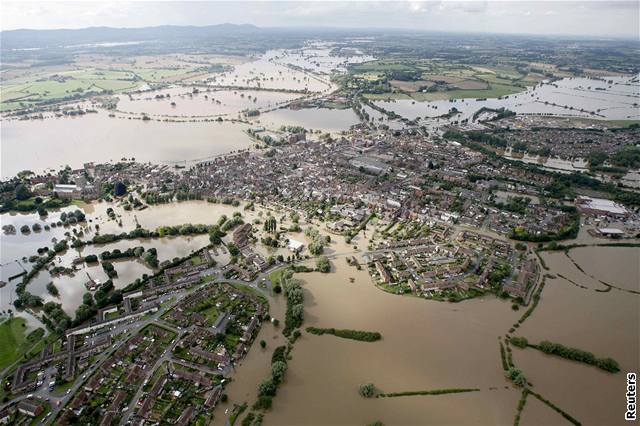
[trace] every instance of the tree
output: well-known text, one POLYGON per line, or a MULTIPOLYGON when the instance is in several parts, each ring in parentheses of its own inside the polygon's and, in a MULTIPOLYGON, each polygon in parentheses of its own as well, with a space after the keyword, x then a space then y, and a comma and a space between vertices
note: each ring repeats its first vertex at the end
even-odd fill
POLYGON ((264 380, 259 384, 258 389, 258 395, 261 396, 275 396, 277 388, 276 384, 272 378, 269 378, 264 380))
POLYGON ((517 386, 525 386, 527 385, 527 381, 523 374, 521 370, 514 367, 510 367, 506 374, 509 379, 517 386))
POLYGON ((59 292, 57 288, 54 284, 53 282, 49 282, 46 287, 48 291, 52 296, 57 297, 59 294, 59 292))
POLYGON ((230 243, 227 244, 227 248, 231 256, 236 256, 240 254, 240 250, 239 249, 235 244, 230 242, 230 243))
POLYGON ((270 396, 260 395, 254 405, 253 404, 253 409, 260 410, 267 410, 271 408, 272 406, 272 397, 270 396))
POLYGON ((20 201, 25 200, 26 200, 31 197, 31 194, 28 189, 24 184, 20 184, 16 186, 15 191, 15 198, 20 201))
POLYGON ((277 227, 277 222, 275 217, 271 216, 269 216, 265 221, 264 226, 264 230, 267 232, 273 233, 276 231, 277 227))
POLYGON ((277 382, 280 383, 284 377, 285 374, 287 370, 287 366, 286 362, 278 360, 278 361, 273 362, 271 370, 273 379, 277 382))
POLYGON ((508 342, 517 347, 522 348, 527 347, 528 343, 527 339, 523 337, 511 337, 508 342))
POLYGON ((317 270, 322 273, 326 273, 330 272, 331 266, 329 261, 327 257, 325 256, 321 256, 317 259, 316 264, 317 270))
POLYGON ((364 384, 360 385, 358 391, 361 396, 365 398, 370 398, 374 396, 375 394, 375 386, 371 383, 366 383, 368 384, 364 384))
POLYGON ((122 196, 126 194, 127 193, 127 189, 124 183, 119 181, 114 185, 113 194, 116 196, 122 196))
POLYGON ((222 237, 226 234, 220 230, 220 226, 218 225, 212 225, 209 229, 209 239, 212 244, 218 245, 222 243, 222 237))
POLYGON ((75 321, 78 325, 79 324, 87 320, 93 316, 95 312, 94 308, 85 304, 81 304, 76 310, 75 315, 75 321))
POLYGON ((88 292, 85 292, 83 296, 83 304, 90 306, 93 306, 94 304, 94 300, 92 294, 88 292))

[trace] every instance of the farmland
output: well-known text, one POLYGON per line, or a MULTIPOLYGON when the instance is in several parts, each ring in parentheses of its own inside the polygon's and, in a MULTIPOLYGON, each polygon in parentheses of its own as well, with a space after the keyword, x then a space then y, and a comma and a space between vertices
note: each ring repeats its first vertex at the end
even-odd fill
POLYGON ((27 73, 27 67, 31 67, 31 63, 12 64, 6 68, 2 84, 3 89, 0 99, 0 109, 4 111, 22 108, 27 108, 59 102, 78 100, 88 96, 120 93, 152 87, 162 86, 184 80, 204 77, 210 74, 227 70, 231 63, 237 63, 241 59, 217 56, 196 57, 189 55, 169 55, 122 60, 117 57, 106 57, 102 56, 80 57, 65 65, 33 67, 27 73))
POLYGON ((520 92, 550 76, 553 76, 553 67, 546 71, 548 75, 541 74, 539 70, 532 65, 515 67, 510 65, 481 65, 465 64, 436 60, 383 59, 356 65, 351 68, 352 85, 365 87, 366 97, 373 100, 410 99, 417 101, 429 101, 464 98, 484 98, 499 97, 520 92))

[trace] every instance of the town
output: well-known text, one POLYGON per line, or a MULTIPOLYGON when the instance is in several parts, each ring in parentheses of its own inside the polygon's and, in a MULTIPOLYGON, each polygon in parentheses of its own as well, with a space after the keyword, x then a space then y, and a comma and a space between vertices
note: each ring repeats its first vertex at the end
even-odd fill
MULTIPOLYGON (((487 8, 512 9, 515 26, 525 10, 491 2, 461 7, 451 22, 464 33, 362 28, 359 10, 356 28, 342 28, 337 15, 307 9, 278 4, 266 21, 290 20, 282 29, 235 24, 109 28, 2 31, 2 131, 0 315, 0 425, 261 425, 266 415, 270 424, 476 424, 615 423, 615 389, 622 389, 618 373, 637 368, 637 256, 640 238, 640 138, 637 41, 602 33, 592 37, 467 33, 487 8), (340 28, 316 28, 316 13, 340 28), (585 389, 578 401, 566 382, 585 389)), ((450 5, 399 3, 366 6, 386 19, 406 13, 421 21, 450 13, 450 5)), ((173 12, 224 16, 231 3, 182 5, 173 12)), ((553 3, 535 21, 552 23, 567 10, 553 3)), ((249 18, 261 9, 241 1, 238 8, 249 18)), ((639 8, 620 7, 611 26, 639 8)), ((572 23, 592 5, 570 11, 572 23)), ((338 5, 347 19, 352 4, 338 5)), ((157 14, 177 6, 164 1, 157 14)), ((88 10, 82 16, 98 16, 103 12, 88 10)))

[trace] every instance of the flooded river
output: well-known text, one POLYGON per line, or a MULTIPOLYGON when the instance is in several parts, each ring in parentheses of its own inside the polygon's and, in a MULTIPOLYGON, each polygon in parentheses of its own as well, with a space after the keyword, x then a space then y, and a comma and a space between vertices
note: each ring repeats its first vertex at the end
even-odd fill
POLYGON ((183 164, 250 147, 251 139, 244 132, 246 125, 227 122, 199 122, 179 123, 137 120, 122 118, 110 118, 106 112, 102 111, 77 118, 64 118, 22 121, 1 121, 1 177, 7 178, 27 169, 37 172, 66 165, 76 168, 87 162, 98 162, 117 161, 124 157, 129 158, 133 157, 140 161, 183 164))

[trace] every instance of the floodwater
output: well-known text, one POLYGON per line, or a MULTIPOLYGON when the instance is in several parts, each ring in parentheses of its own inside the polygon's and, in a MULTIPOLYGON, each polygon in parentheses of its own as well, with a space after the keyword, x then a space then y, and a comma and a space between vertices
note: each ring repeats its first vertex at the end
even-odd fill
POLYGON ((511 160, 521 161, 525 163, 537 165, 545 169, 563 173, 569 173, 588 170, 588 160, 581 158, 576 158, 569 160, 556 157, 542 157, 538 155, 532 155, 527 153, 521 154, 513 152, 512 148, 508 148, 504 153, 504 157, 511 160))
POLYGON ((284 322, 284 313, 286 309, 286 301, 283 295, 274 297, 267 295, 270 307, 269 314, 280 321, 279 327, 275 327, 271 322, 265 322, 262 326, 246 356, 234 370, 231 383, 224 389, 229 398, 228 403, 219 403, 214 410, 214 419, 212 425, 226 426, 231 410, 236 403, 240 405, 244 402, 251 404, 256 400, 257 386, 263 379, 269 377, 271 370, 271 357, 274 349, 287 343, 281 332, 284 322), (257 343, 263 339, 267 345, 264 350, 257 343), (229 414, 224 412, 229 408, 229 414))
MULTIPOLYGON (((303 326, 347 328, 381 332, 383 339, 373 344, 305 333, 295 344, 287 375, 263 421, 268 425, 340 424, 357 425, 380 421, 386 424, 512 424, 521 390, 511 387, 504 377, 497 341, 523 313, 511 311, 509 303, 490 297, 453 304, 392 295, 374 288, 367 273, 347 265, 345 255, 358 255, 337 236, 328 251, 332 264, 332 274, 308 273, 295 275, 302 281, 305 292, 305 321, 303 326), (357 394, 358 385, 370 382, 383 392, 473 387, 481 392, 435 396, 364 399, 357 394)), ((604 286, 579 271, 563 253, 543 253, 553 275, 558 273, 591 286, 587 291, 559 279, 548 279, 539 307, 516 333, 536 342, 546 339, 592 351, 599 356, 611 356, 620 362, 623 371, 637 371, 640 366, 638 353, 640 330, 638 296, 616 290, 604 294, 593 290, 604 286)), ((533 384, 534 390, 586 424, 622 424, 624 375, 604 373, 596 368, 544 355, 532 349, 522 351, 514 348, 514 360, 533 384)), ((614 285, 638 290, 640 249, 589 247, 570 251, 588 274, 598 273, 598 277, 614 285)), ((238 381, 229 388, 230 404, 222 406, 216 414, 216 424, 223 424, 227 417, 223 411, 235 403, 254 403, 257 385, 268 373, 269 354, 248 358, 238 372, 238 381), (244 367, 251 379, 241 378, 244 367)), ((565 423, 557 412, 530 396, 522 415, 522 425, 565 423)), ((363 237, 357 246, 367 245, 363 237)))
MULTIPOLYGON (((84 232, 82 239, 89 240, 98 232, 103 234, 127 232, 139 225, 144 229, 155 230, 159 227, 181 225, 189 223, 210 225, 217 223, 223 214, 230 218, 236 212, 241 212, 246 223, 250 223, 264 215, 267 209, 255 205, 255 210, 244 210, 245 203, 237 207, 223 204, 214 204, 203 201, 187 201, 153 206, 141 211, 126 211, 116 203, 100 202, 67 207, 56 212, 51 212, 44 220, 36 214, 0 214, 0 225, 14 225, 17 231, 14 235, 2 235, 0 242, 0 279, 8 281, 8 277, 22 270, 30 270, 32 265, 24 259, 36 254, 38 248, 47 246, 51 248, 55 241, 64 239, 66 234, 73 234, 73 230, 84 232), (62 212, 70 212, 81 208, 87 216, 86 224, 69 227, 58 227, 27 234, 20 233, 20 226, 37 224, 44 226, 58 221, 62 212), (112 207, 118 219, 111 221, 105 211, 112 207)), ((102 283, 108 279, 101 266, 80 264, 73 276, 66 275, 52 276, 46 271, 40 271, 27 286, 28 291, 43 298, 45 302, 51 300, 61 303, 66 311, 71 315, 82 302, 82 296, 86 291, 84 284, 89 277, 102 283), (61 293, 57 299, 49 295, 45 285, 53 281, 61 293)), ((123 240, 109 244, 85 246, 82 250, 70 249, 55 258, 54 265, 71 267, 73 259, 90 254, 99 254, 104 251, 118 249, 122 251, 131 247, 142 246, 146 249, 157 248, 159 262, 185 256, 209 244, 208 235, 180 236, 150 239, 123 240)), ((113 262, 119 276, 113 280, 115 288, 123 288, 144 274, 152 274, 153 270, 138 259, 124 259, 113 262)), ((0 310, 10 309, 15 298, 15 284, 21 281, 20 277, 0 289, 0 310)), ((286 248, 272 249, 259 244, 255 250, 265 256, 291 255, 286 248)), ((282 221, 282 212, 271 209, 281 226, 293 225, 287 215, 282 221)), ((221 266, 229 262, 229 253, 219 251, 215 258, 221 266)), ((335 247, 343 247, 335 240, 326 252, 333 253, 335 247)), ((304 241, 304 234, 292 232, 291 237, 304 241)), ((306 223, 301 220, 300 225, 305 228, 306 223)), ((231 232, 224 239, 231 240, 231 232)), ((359 244, 357 237, 352 244, 359 244)))
POLYGON ((472 118, 475 112, 484 107, 497 109, 503 107, 520 114, 565 116, 574 117, 588 117, 596 119, 636 119, 640 117, 637 106, 640 96, 640 84, 631 77, 606 77, 605 79, 567 78, 551 83, 541 83, 522 92, 500 98, 442 100, 430 102, 421 102, 404 99, 392 101, 377 101, 376 105, 412 120, 418 117, 431 118, 442 116, 455 107, 460 113, 451 118, 456 121, 472 118))
POLYGON ((95 113, 76 118, 57 118, 42 120, 14 121, 2 121, 1 136, 0 174, 4 179, 10 177, 25 169, 37 172, 66 165, 76 168, 87 162, 100 162, 117 161, 124 157, 160 163, 187 163, 251 147, 251 138, 243 131, 248 128, 244 124, 228 122, 198 122, 178 123, 130 119, 119 117, 110 118, 106 112, 95 113))
POLYGON ((352 55, 331 55, 331 47, 334 45, 330 43, 313 43, 302 49, 279 51, 275 54, 274 60, 301 68, 316 73, 327 75, 334 73, 346 73, 348 64, 355 64, 370 61, 376 59, 370 56, 364 55, 359 51, 354 51, 352 55))
MULTIPOLYGON (((546 253, 542 255, 554 275, 558 274, 586 288, 581 288, 562 278, 548 279, 537 310, 516 333, 535 343, 545 339, 593 352, 597 357, 611 357, 619 362, 622 371, 616 374, 607 373, 594 367, 546 355, 532 349, 520 350, 514 348, 514 361, 534 385, 534 390, 566 411, 584 424, 623 424, 625 401, 624 393, 626 380, 625 372, 640 370, 640 295, 613 289, 607 292, 595 292, 606 288, 599 280, 624 288, 640 290, 640 248, 586 247, 571 250, 569 254, 587 274, 582 273, 563 252, 546 253)), ((523 418, 529 417, 529 403, 532 399, 527 402, 523 418)))
MULTIPOLYGON (((66 275, 52 276, 46 271, 41 271, 27 287, 30 292, 43 298, 45 302, 52 301, 62 304, 63 309, 73 316, 74 311, 82 302, 82 296, 87 291, 84 285, 90 277, 98 282, 103 283, 109 279, 99 264, 78 264, 79 269, 72 276, 66 275), (46 289, 46 284, 53 281, 60 293, 60 297, 52 297, 46 289)), ((208 235, 200 235, 198 236, 180 236, 157 239, 147 239, 125 240, 110 244, 88 246, 79 251, 71 249, 66 251, 54 264, 70 267, 74 258, 91 254, 99 255, 102 251, 118 249, 122 251, 132 247, 142 246, 146 249, 156 248, 159 262, 185 256, 209 244, 208 235)), ((152 275, 155 271, 140 260, 134 259, 121 259, 111 261, 119 275, 113 279, 114 287, 120 290, 145 274, 152 275)))
MULTIPOLYGON (((0 239, 0 278, 8 282, 8 277, 23 269, 29 271, 32 265, 23 259, 37 254, 38 248, 47 246, 51 248, 54 241, 61 240, 75 229, 84 233, 84 239, 90 239, 97 233, 94 226, 98 225, 100 234, 128 232, 138 224, 146 229, 153 230, 164 225, 171 226, 189 223, 214 224, 224 214, 230 217, 237 211, 242 212, 248 222, 257 216, 257 212, 246 211, 241 207, 196 201, 158 205, 141 211, 126 211, 115 203, 99 202, 67 207, 42 219, 36 214, 0 214, 0 225, 14 225, 17 231, 14 235, 2 235, 0 239), (87 224, 71 227, 58 227, 27 234, 20 233, 20 226, 38 223, 42 226, 58 221, 62 212, 70 212, 81 208, 87 216, 87 224), (109 207, 113 208, 119 221, 109 220, 106 211, 109 207)), ((71 267, 73 259, 81 255, 98 254, 106 250, 123 249, 142 245, 146 248, 157 248, 159 262, 187 255, 191 252, 209 244, 208 235, 170 237, 154 239, 125 240, 109 244, 87 246, 81 252, 71 248, 56 259, 55 265, 71 267)), ((84 284, 87 280, 87 273, 94 279, 104 283, 108 278, 99 265, 78 265, 81 269, 72 276, 64 275, 53 277, 46 271, 41 271, 27 287, 28 291, 42 297, 46 301, 53 300, 46 290, 47 283, 54 282, 61 294, 58 301, 71 314, 81 302, 85 289, 84 284)), ((154 272, 139 260, 119 260, 113 263, 119 275, 114 281, 115 288, 122 288, 143 275, 154 272)), ((12 308, 12 303, 15 298, 15 284, 21 281, 19 277, 0 289, 0 310, 12 308)), ((218 260, 221 264, 229 261, 221 251, 218 260)))
POLYGON ((278 109, 261 115, 255 119, 255 123, 270 128, 278 128, 283 125, 292 126, 300 126, 307 129, 320 130, 332 133, 348 130, 351 126, 359 123, 360 121, 358 117, 352 109, 311 108, 295 110, 286 108, 287 109, 278 109))
POLYGON ((278 54, 282 52, 281 50, 269 51, 255 60, 235 66, 232 71, 214 74, 206 79, 206 83, 212 86, 228 86, 305 91, 320 93, 331 91, 335 86, 327 80, 304 71, 291 68, 284 62, 279 62, 278 54))
POLYGON ((151 116, 174 117, 195 117, 237 115, 242 111, 250 109, 272 109, 300 97, 299 94, 269 91, 245 90, 216 90, 193 93, 191 87, 176 87, 174 88, 129 95, 120 95, 117 109, 123 112, 140 114, 144 113, 151 116), (156 96, 164 96, 157 99, 156 96))
POLYGON ((505 424, 511 422, 519 394, 508 388, 501 369, 497 338, 508 323, 518 317, 506 303, 492 298, 480 299, 461 304, 451 304, 431 302, 416 298, 396 296, 380 291, 373 286, 367 272, 348 266, 343 257, 333 261, 335 273, 329 275, 317 273, 299 274, 305 289, 305 326, 348 328, 381 332, 383 338, 380 342, 368 343, 340 339, 332 336, 316 336, 305 333, 295 344, 286 379, 274 400, 274 408, 265 418, 265 424, 366 424, 376 420, 387 424, 505 424), (367 400, 360 397, 357 391, 359 384, 373 382, 378 389, 387 392, 452 388, 479 387, 481 392, 455 395, 409 397, 367 400), (468 348, 473 348, 473 359, 470 355, 468 348))

